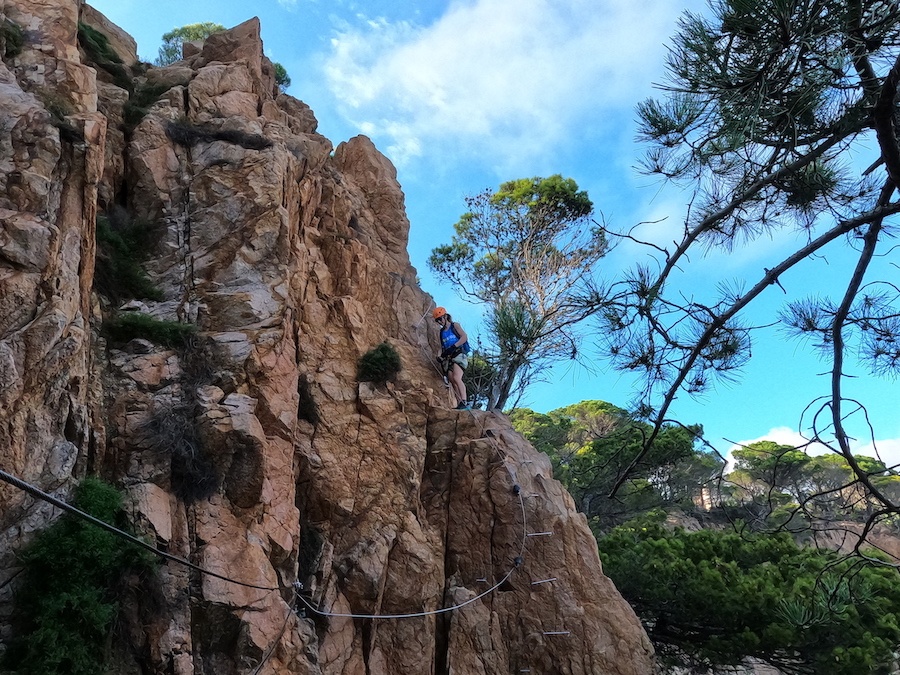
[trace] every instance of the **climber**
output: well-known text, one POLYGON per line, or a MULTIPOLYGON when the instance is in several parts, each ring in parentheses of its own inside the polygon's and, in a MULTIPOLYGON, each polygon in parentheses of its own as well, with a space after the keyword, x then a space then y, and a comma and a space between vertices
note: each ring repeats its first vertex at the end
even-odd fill
POLYGON ((463 381, 463 373, 468 364, 468 355, 471 351, 466 333, 459 324, 453 321, 451 316, 444 307, 438 307, 433 310, 433 318, 440 327, 440 335, 442 350, 439 360, 449 381, 453 393, 458 403, 455 409, 462 410, 470 410, 471 408, 467 403, 466 387, 463 381))

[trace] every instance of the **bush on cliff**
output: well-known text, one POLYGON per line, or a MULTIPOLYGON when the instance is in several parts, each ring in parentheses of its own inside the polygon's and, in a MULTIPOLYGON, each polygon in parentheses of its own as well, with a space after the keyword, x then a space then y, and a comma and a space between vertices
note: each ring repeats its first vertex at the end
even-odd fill
POLYGON ((25 35, 23 29, 17 24, 7 19, 3 19, 0 23, 0 45, 2 45, 2 51, 4 58, 12 58, 20 54, 24 46, 25 40, 25 35))
POLYGON ((147 114, 150 108, 165 92, 169 90, 169 86, 164 84, 153 84, 145 83, 136 87, 134 91, 125 104, 123 110, 123 119, 126 132, 131 133, 147 114))
POLYGON ((393 346, 386 342, 383 342, 362 356, 358 363, 358 381, 367 382, 383 383, 393 379, 401 371, 401 361, 399 355, 393 346))
POLYGON ((107 37, 103 33, 84 23, 79 23, 77 36, 79 44, 91 62, 110 75, 112 80, 115 85, 128 91, 133 91, 133 85, 131 77, 121 58, 111 46, 107 37))
POLYGON ((123 312, 103 322, 102 333, 107 339, 116 344, 124 344, 133 339, 142 338, 165 347, 174 348, 183 346, 196 334, 196 326, 189 324, 172 321, 159 320, 152 316, 138 312, 123 312))
MULTIPOLYGON (((103 529, 68 514, 39 534, 20 556, 23 571, 16 584, 13 618, 14 636, 4 657, 3 666, 23 675, 97 675, 105 672, 111 634, 118 611, 117 601, 128 578, 137 575, 147 577, 153 569, 154 559, 149 553, 103 529)), ((121 495, 115 488, 97 479, 85 478, 75 491, 74 503, 78 508, 121 529, 126 527, 121 495)))
POLYGON ((180 500, 187 504, 206 499, 213 495, 220 486, 214 463, 205 451, 202 435, 197 423, 197 416, 200 410, 195 400, 182 403, 155 404, 147 420, 138 430, 143 445, 152 453, 167 454, 170 459, 170 470, 171 490, 180 500))
POLYGON ((166 135, 175 143, 187 147, 191 147, 201 142, 207 142, 222 141, 253 150, 262 150, 272 146, 272 142, 263 136, 235 129, 225 128, 219 128, 208 125, 193 123, 186 119, 180 119, 167 122, 165 126, 166 135))
POLYGON ((112 218, 105 216, 98 216, 96 222, 97 253, 95 266, 94 289, 100 294, 106 297, 117 305, 128 299, 140 299, 163 300, 162 292, 153 284, 141 264, 152 247, 155 234, 152 227, 145 223, 133 222, 125 217, 112 218))

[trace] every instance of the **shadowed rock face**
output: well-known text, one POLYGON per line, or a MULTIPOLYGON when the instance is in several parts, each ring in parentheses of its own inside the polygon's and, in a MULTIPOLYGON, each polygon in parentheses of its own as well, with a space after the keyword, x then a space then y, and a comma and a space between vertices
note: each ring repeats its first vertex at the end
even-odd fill
MULTIPOLYGON (((255 18, 209 41, 179 63, 133 75, 132 91, 101 81, 77 45, 75 26, 79 18, 107 34, 130 66, 128 37, 76 2, 6 2, 6 17, 25 28, 26 48, 0 67, 0 467, 63 497, 80 476, 96 473, 123 487, 136 526, 161 547, 218 574, 276 591, 236 585, 170 562, 160 568, 161 596, 149 618, 131 622, 119 672, 216 673, 283 673, 335 675, 563 673, 639 675, 652 672, 652 650, 632 611, 603 574, 591 533, 542 457, 497 414, 445 410, 443 384, 429 357, 438 347, 425 316, 433 301, 419 289, 406 250, 409 226, 394 166, 364 136, 333 146, 316 131, 315 115, 302 102, 277 92, 255 18), (98 212, 141 223, 155 233, 145 266, 163 298, 115 305, 93 292, 98 212), (146 338, 107 344, 99 328, 113 313, 137 309, 160 319, 193 323, 198 331, 183 347, 165 348, 146 338), (400 353, 404 368, 392 383, 358 383, 357 362, 365 352, 386 340, 400 353), (141 120, 125 107, 150 90, 153 95, 141 120), (393 620, 317 615, 303 603, 335 615, 417 615, 393 620), (303 583, 302 601, 294 598, 292 583, 303 583)), ((0 482, 0 643, 7 632, 17 549, 58 514, 0 482)))

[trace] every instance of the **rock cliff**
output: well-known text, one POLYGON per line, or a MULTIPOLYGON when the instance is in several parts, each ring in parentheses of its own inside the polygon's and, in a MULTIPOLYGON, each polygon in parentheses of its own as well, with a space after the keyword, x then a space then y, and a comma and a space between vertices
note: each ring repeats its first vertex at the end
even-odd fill
MULTIPOLYGON (((434 303, 419 288, 406 251, 409 226, 395 169, 365 136, 332 147, 305 103, 279 92, 254 19, 209 39, 177 64, 157 69, 137 63, 133 40, 79 0, 7 0, 0 8, 3 25, 0 71, 0 468, 63 498, 82 475, 99 475, 123 488, 135 527, 160 548, 219 575, 261 588, 238 585, 170 561, 159 567, 160 600, 128 625, 129 645, 116 645, 118 672, 194 674, 283 673, 335 675, 553 673, 642 675, 653 671, 652 650, 634 614, 604 576, 590 531, 542 457, 499 414, 446 410, 444 386, 429 357, 438 349, 427 314, 434 303), (144 267, 156 290, 152 299, 120 298, 98 245, 98 222, 150 232, 144 267), (183 345, 150 338, 114 339, 103 326, 130 312, 195 326, 183 345), (397 350, 404 366, 394 381, 379 385, 357 381, 359 357, 385 340, 397 350), (114 56, 87 43, 85 31, 97 31, 114 56)), ((8 618, 18 572, 15 551, 60 514, 49 505, 0 482, 0 639, 9 634, 8 618)))

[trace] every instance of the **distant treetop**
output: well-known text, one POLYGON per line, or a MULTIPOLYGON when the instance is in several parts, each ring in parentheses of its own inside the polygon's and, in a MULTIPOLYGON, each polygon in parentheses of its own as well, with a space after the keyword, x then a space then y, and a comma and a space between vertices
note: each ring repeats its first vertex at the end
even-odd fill
POLYGON ((182 50, 184 41, 204 40, 214 33, 226 30, 222 24, 208 22, 204 22, 186 25, 172 30, 162 36, 163 43, 159 50, 159 55, 156 61, 156 65, 166 66, 182 59, 182 50))

